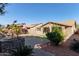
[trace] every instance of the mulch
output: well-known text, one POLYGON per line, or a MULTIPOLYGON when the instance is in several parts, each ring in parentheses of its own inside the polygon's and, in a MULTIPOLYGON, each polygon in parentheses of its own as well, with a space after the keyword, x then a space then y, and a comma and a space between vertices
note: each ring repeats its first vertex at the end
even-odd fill
POLYGON ((62 45, 58 46, 51 45, 50 43, 45 43, 47 44, 42 44, 41 46, 43 50, 44 48, 44 50, 54 54, 57 56, 79 56, 79 53, 76 52, 72 50, 70 50, 69 46, 62 45))

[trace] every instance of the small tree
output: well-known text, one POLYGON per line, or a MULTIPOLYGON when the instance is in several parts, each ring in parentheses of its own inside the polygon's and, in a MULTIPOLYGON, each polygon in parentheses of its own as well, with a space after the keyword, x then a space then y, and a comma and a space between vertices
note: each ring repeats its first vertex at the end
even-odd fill
POLYGON ((18 38, 18 34, 19 35, 21 31, 20 32, 20 27, 16 24, 12 24, 11 29, 15 32, 13 33, 17 35, 18 38))
POLYGON ((17 23, 17 20, 13 21, 13 22, 10 26, 9 24, 7 28, 10 28, 11 29, 12 37, 16 34, 18 39, 18 35, 21 33, 20 26, 19 26, 15 23, 17 23))
POLYGON ((20 28, 19 26, 16 26, 14 30, 17 36, 18 39, 18 35, 21 33, 20 28))
POLYGON ((5 9, 6 3, 0 3, 0 15, 4 14, 5 13, 5 9))
POLYGON ((47 38, 51 41, 50 42, 56 45, 60 45, 59 44, 64 38, 63 37, 63 33, 61 28, 59 27, 53 27, 52 30, 53 31, 46 34, 47 38))

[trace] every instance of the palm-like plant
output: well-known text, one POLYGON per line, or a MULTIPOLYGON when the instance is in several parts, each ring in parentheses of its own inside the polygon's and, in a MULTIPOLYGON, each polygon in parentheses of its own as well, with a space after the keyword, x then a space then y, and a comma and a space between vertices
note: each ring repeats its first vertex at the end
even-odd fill
POLYGON ((18 34, 20 34, 20 27, 16 24, 17 22, 17 20, 16 20, 12 22, 14 23, 9 26, 10 28, 11 30, 12 28, 12 36, 13 38, 14 34, 16 34, 18 38, 18 34))

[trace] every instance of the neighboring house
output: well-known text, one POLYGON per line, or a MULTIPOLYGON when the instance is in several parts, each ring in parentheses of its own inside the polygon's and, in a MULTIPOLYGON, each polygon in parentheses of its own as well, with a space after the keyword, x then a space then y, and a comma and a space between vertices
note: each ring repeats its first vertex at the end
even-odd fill
POLYGON ((69 21, 61 23, 53 22, 49 22, 44 24, 40 23, 41 24, 32 25, 29 30, 28 30, 30 34, 37 35, 44 35, 48 32, 51 32, 52 30, 53 25, 54 26, 61 27, 64 34, 65 39, 66 39, 72 35, 76 30, 76 22, 72 20, 70 21, 69 21))
POLYGON ((27 31, 31 34, 36 35, 41 35, 42 34, 41 29, 40 27, 44 24, 40 23, 38 24, 33 24, 31 25, 29 30, 27 31))
POLYGON ((27 34, 28 33, 28 29, 30 29, 30 26, 25 24, 26 23, 21 23, 23 24, 18 24, 18 27, 19 25, 21 29, 20 29, 22 34, 27 34))

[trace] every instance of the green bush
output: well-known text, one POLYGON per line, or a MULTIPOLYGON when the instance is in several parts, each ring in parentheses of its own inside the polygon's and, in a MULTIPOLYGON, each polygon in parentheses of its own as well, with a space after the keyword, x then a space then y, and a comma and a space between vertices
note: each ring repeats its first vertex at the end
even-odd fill
POLYGON ((52 44, 59 45, 59 44, 64 38, 63 39, 63 34, 61 30, 60 31, 59 27, 53 27, 52 30, 53 31, 46 34, 46 35, 48 39, 49 39, 52 44))
POLYGON ((79 53, 79 41, 73 43, 71 43, 70 48, 72 50, 79 53))
POLYGON ((15 50, 11 50, 12 53, 10 53, 14 56, 27 56, 31 55, 32 51, 33 53, 33 48, 32 48, 29 46, 21 46, 15 50))

